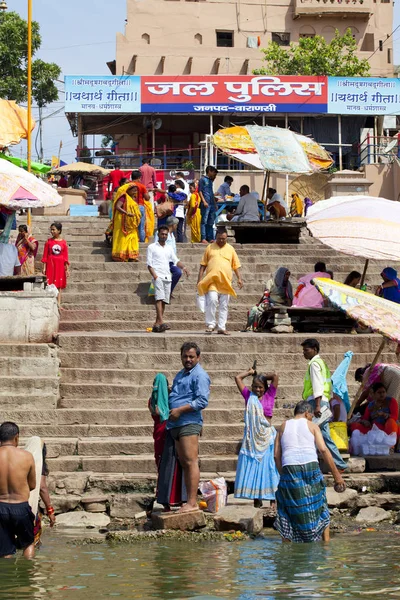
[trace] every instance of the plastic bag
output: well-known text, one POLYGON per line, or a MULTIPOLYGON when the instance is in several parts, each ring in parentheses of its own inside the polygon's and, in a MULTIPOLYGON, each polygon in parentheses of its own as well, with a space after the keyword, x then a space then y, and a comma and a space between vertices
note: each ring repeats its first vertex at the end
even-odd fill
POLYGON ((53 284, 49 285, 45 288, 45 290, 46 292, 51 294, 52 296, 57 297, 59 293, 59 291, 55 285, 53 284))
POLYGON ((196 297, 196 305, 199 310, 203 313, 205 313, 205 296, 200 296, 197 292, 196 297))
POLYGON ((199 487, 203 497, 207 504, 207 511, 212 513, 218 512, 221 508, 225 506, 227 502, 227 485, 225 479, 222 477, 217 479, 201 482, 199 487))

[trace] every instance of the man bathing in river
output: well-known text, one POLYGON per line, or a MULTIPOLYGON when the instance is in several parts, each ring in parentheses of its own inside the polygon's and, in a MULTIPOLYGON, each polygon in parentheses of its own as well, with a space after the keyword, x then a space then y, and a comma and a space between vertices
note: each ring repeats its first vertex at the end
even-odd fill
POLYGON ((210 378, 200 364, 200 348, 195 342, 187 342, 181 346, 181 359, 184 368, 175 376, 169 398, 169 404, 170 412, 167 427, 175 441, 175 446, 183 471, 187 492, 187 503, 181 507, 180 512, 186 512, 198 509, 197 494, 200 477, 198 458, 199 438, 202 429, 203 419, 201 411, 207 407, 210 391, 210 378))
POLYGON ((36 486, 36 475, 34 458, 32 454, 18 447, 19 439, 19 428, 15 423, 5 422, 0 427, 0 557, 11 558, 16 552, 17 547, 22 549, 24 557, 29 559, 34 557, 34 516, 28 502, 30 493, 36 486))
POLYGON ((277 506, 277 518, 274 525, 281 535, 284 542, 311 542, 320 540, 329 541, 330 537, 329 527, 330 519, 326 496, 324 477, 319 467, 317 453, 318 449, 332 474, 335 482, 334 490, 340 493, 346 489, 345 484, 324 441, 319 427, 312 420, 314 416, 314 407, 308 401, 301 401, 296 405, 293 418, 283 423, 279 429, 275 444, 275 464, 281 476, 276 494, 277 506))

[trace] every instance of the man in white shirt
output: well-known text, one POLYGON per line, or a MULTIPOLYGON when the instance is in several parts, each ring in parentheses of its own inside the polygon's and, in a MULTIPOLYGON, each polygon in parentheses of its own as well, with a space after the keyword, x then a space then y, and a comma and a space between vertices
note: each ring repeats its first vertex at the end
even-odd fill
MULTIPOLYGON (((166 221, 166 225, 169 230, 168 238, 165 244, 171 246, 175 254, 177 254, 176 236, 175 236, 178 224, 179 224, 179 219, 173 216, 169 216, 166 221)), ((172 263, 170 263, 170 270, 172 278, 171 291, 171 298, 175 298, 172 294, 182 275, 182 272, 180 268, 172 263)), ((158 232, 156 232, 154 240, 156 243, 158 240, 158 232)))
POLYGON ((239 191, 241 197, 238 205, 233 215, 228 214, 227 219, 234 222, 256 222, 260 220, 259 210, 258 205, 258 200, 255 194, 250 193, 250 188, 246 185, 242 185, 239 191))
POLYGON ((190 191, 189 184, 185 179, 184 173, 182 172, 177 172, 176 175, 176 180, 177 180, 181 181, 184 187, 183 186, 183 190, 187 197, 188 199, 190 196, 190 191))
POLYGON ((169 230, 168 226, 163 225, 158 228, 158 242, 148 245, 147 256, 147 263, 148 269, 153 279, 153 283, 155 291, 156 313, 156 320, 154 325, 152 331, 156 333, 161 333, 171 328, 163 320, 164 317, 165 305, 170 303, 171 287, 171 282, 172 278, 170 268, 170 263, 180 268, 189 277, 189 273, 185 266, 178 259, 171 245, 167 245, 169 230))
POLYGON ((0 243, 0 277, 7 277, 15 275, 13 274, 19 275, 21 272, 21 265, 18 256, 18 251, 15 245, 6 243, 0 243))

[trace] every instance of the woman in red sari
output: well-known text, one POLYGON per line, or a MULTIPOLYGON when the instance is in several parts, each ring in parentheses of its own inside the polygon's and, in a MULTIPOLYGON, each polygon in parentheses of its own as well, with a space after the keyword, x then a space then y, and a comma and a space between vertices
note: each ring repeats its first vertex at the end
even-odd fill
POLYGON ((30 276, 35 274, 35 258, 37 254, 39 245, 37 240, 30 234, 26 225, 20 225, 18 229, 19 233, 15 244, 17 248, 19 261, 21 265, 21 275, 30 276))
POLYGON ((69 270, 68 247, 66 241, 61 238, 63 224, 56 222, 51 225, 50 230, 52 237, 45 244, 42 263, 44 263, 43 272, 47 277, 47 281, 49 285, 54 284, 59 291, 58 300, 58 304, 61 305, 61 290, 66 288, 67 282, 69 275, 69 270))
POLYGON ((171 505, 180 505, 188 499, 182 473, 182 469, 176 454, 174 441, 170 433, 166 430, 166 426, 169 415, 168 388, 168 382, 164 374, 158 373, 154 379, 152 396, 149 401, 149 407, 154 423, 154 428, 153 432, 155 459, 157 470, 159 475, 157 485, 157 501, 164 506, 164 511, 169 511, 171 505))

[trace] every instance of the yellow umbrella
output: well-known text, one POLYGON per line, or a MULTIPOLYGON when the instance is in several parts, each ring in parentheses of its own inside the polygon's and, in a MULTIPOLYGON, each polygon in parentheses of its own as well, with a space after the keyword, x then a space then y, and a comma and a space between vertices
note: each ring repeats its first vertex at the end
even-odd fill
POLYGON ((218 130, 213 137, 213 144, 223 152, 232 156, 237 159, 261 169, 265 169, 274 172, 309 173, 329 168, 333 163, 332 157, 325 149, 312 139, 283 128, 251 125, 244 127, 237 126, 218 130))
MULTIPOLYGON (((28 126, 27 111, 23 108, 17 105, 15 101, 0 99, 0 148, 8 147, 10 145, 19 143, 21 139, 26 139, 28 134, 28 126)), ((31 125, 31 132, 35 126, 35 122, 32 118, 31 125)))
MULTIPOLYGON (((355 320, 371 330, 384 336, 380 346, 372 363, 371 367, 375 366, 385 346, 387 339, 400 343, 400 304, 385 299, 366 292, 329 279, 321 278, 316 278, 311 281, 323 296, 328 299, 331 304, 343 311, 351 318, 355 320)), ((351 407, 349 417, 350 418, 361 392, 361 387, 351 407)))

